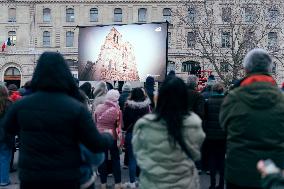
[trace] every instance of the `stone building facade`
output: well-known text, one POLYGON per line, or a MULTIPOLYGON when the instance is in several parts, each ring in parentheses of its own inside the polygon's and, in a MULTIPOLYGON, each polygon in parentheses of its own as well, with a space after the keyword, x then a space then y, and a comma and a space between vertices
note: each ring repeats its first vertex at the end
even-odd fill
MULTIPOLYGON (((0 81, 4 81, 8 83, 15 83, 19 86, 30 80, 40 54, 45 51, 57 51, 62 53, 67 60, 75 77, 78 75, 76 67, 78 59, 78 39, 79 31, 77 26, 86 26, 116 24, 145 23, 167 21, 170 23, 168 33, 168 70, 175 70, 178 75, 185 77, 196 66, 200 66, 202 70, 215 70, 202 55, 193 52, 195 51, 190 44, 195 41, 190 36, 191 27, 180 22, 180 17, 174 14, 182 5, 183 2, 179 0, 0 0, 0 41, 2 48, 2 52, 0 52, 0 81), (10 38, 9 45, 3 45, 8 39, 10 38)), ((225 0, 213 0, 215 12, 220 12, 225 0)), ((277 77, 279 82, 284 79, 282 72, 282 65, 278 62, 276 67, 277 77)), ((191 8, 187 8, 184 13, 189 17, 199 12, 192 12, 191 8)), ((281 44, 283 34, 279 31, 277 44, 281 44)), ((205 0, 194 0, 197 5, 201 4, 205 0)), ((220 24, 216 22, 216 25, 220 24)))

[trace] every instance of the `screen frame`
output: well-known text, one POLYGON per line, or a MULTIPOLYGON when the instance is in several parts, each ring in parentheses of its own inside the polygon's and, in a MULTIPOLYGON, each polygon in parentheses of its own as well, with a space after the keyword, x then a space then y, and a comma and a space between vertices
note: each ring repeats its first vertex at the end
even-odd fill
MULTIPOLYGON (((166 43, 165 62, 165 71, 164 80, 167 76, 168 58, 168 42, 169 22, 167 21, 164 22, 152 22, 138 23, 120 24, 100 24, 90 25, 80 26, 78 25, 75 27, 81 29, 79 28, 98 27, 116 26, 139 25, 152 24, 166 24, 166 43)), ((80 55, 79 51, 80 37, 80 33, 79 31, 78 40, 78 62, 80 65, 79 59, 80 61, 79 55, 80 55)), ((164 81, 157 80, 154 76, 155 81, 158 82, 162 82, 164 81)), ((142 82, 146 82, 144 81, 139 81, 142 82)), ((78 75, 80 75, 79 72, 78 75)), ((84 81, 86 80, 81 80, 84 81)), ((96 81, 98 80, 93 80, 96 81)), ((115 80, 118 81, 120 80, 115 80)), ((86 81, 88 81, 87 79, 86 81)), ((126 82, 125 80, 124 82, 126 82)))

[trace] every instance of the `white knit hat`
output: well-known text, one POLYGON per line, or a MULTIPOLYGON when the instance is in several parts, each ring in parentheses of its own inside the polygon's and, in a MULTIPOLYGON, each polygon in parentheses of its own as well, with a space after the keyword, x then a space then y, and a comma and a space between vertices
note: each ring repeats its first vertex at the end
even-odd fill
POLYGON ((109 90, 107 93, 105 98, 107 99, 105 100, 111 100, 109 101, 117 102, 120 96, 120 94, 118 90, 111 89, 113 90, 109 90))

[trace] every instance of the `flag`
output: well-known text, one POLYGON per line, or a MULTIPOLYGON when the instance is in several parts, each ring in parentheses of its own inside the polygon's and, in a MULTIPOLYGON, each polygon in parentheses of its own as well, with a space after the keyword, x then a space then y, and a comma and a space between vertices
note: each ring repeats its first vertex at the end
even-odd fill
POLYGON ((11 46, 12 44, 11 45, 11 41, 10 37, 8 37, 7 44, 7 46, 11 46))
POLYGON ((6 47, 6 43, 5 41, 2 45, 2 51, 3 53, 6 47))
POLYGON ((10 37, 9 36, 7 40, 3 42, 2 47, 2 52, 4 52, 4 51, 7 46, 11 46, 12 45, 10 37))

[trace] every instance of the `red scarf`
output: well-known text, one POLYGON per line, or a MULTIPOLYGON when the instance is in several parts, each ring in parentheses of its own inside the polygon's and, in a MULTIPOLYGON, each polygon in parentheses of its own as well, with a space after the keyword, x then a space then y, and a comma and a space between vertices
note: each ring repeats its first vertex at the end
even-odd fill
POLYGON ((255 82, 264 82, 273 83, 271 84, 276 85, 276 81, 274 80, 272 76, 264 75, 254 75, 250 76, 245 79, 241 82, 241 86, 246 86, 251 84, 255 82))

